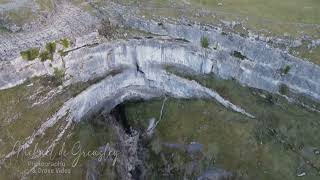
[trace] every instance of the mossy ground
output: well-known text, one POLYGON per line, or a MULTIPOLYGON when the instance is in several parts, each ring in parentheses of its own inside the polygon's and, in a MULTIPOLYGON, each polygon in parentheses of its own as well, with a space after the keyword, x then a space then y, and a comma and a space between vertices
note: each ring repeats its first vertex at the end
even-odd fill
MULTIPOLYGON (((190 163, 196 162, 198 168, 187 176, 193 178, 213 166, 223 168, 236 173, 240 176, 249 179, 298 179, 297 174, 302 171, 308 173, 299 179, 319 179, 318 173, 316 168, 320 167, 320 157, 314 153, 320 149, 319 137, 319 114, 288 103, 280 97, 269 95, 259 91, 241 86, 233 81, 220 80, 213 77, 200 77, 188 76, 204 85, 216 90, 224 97, 255 115, 257 119, 252 119, 230 110, 213 101, 196 99, 192 100, 179 100, 169 99, 164 106, 163 118, 156 129, 155 136, 151 143, 146 146, 150 151, 150 155, 145 162, 154 170, 152 176, 156 179, 169 177, 164 176, 164 167, 168 167, 168 163, 173 169, 171 177, 182 178, 187 170, 190 163), (191 157, 183 151, 164 147, 162 143, 174 143, 186 145, 196 141, 204 145, 204 151, 200 157, 191 157)), ((15 141, 22 140, 28 136, 48 117, 60 107, 62 103, 76 92, 81 92, 85 86, 75 87, 65 94, 45 105, 31 107, 28 98, 41 86, 52 88, 50 84, 41 84, 40 80, 33 80, 34 86, 27 86, 30 82, 15 88, 0 91, 1 121, 2 127, 0 132, 1 146, 1 154, 5 154, 10 151, 15 141), (19 118, 14 118, 16 114, 20 114, 19 118)), ((57 146, 58 151, 62 146, 62 142, 66 142, 66 151, 70 153, 75 142, 80 141, 81 145, 85 151, 94 150, 103 145, 116 142, 113 130, 102 124, 98 121, 85 121, 70 128, 57 146)), ((148 125, 148 119, 152 117, 159 118, 163 98, 149 102, 130 102, 125 105, 128 122, 134 128, 144 131, 148 125)), ((27 159, 13 158, 0 174, 0 177, 20 177, 16 173, 20 173, 29 168, 27 159)), ((46 134, 36 139, 31 150, 37 142, 40 148, 48 147, 48 142, 51 142, 66 124, 64 120, 47 130, 46 134)), ((51 179, 66 177, 70 179, 78 179, 84 177, 86 161, 91 158, 80 158, 79 165, 72 169, 71 174, 63 175, 59 174, 47 175, 46 178, 51 179)), ((58 156, 53 159, 43 158, 44 162, 51 162, 62 161, 66 163, 65 167, 70 168, 75 156, 58 156)), ((114 173, 111 166, 110 173, 114 173)), ((34 179, 41 178, 36 175, 34 179)))
MULTIPOLYGON (((140 1, 128 0, 122 0, 119 2, 132 5, 136 3, 144 4, 144 8, 141 7, 142 12, 148 13, 148 8, 153 8, 152 14, 156 15, 167 16, 175 18, 186 15, 182 12, 191 13, 200 9, 204 9, 212 12, 214 16, 187 16, 190 18, 195 18, 201 21, 214 20, 234 20, 239 21, 244 20, 245 24, 244 25, 250 29, 258 31, 264 29, 271 31, 273 34, 277 34, 281 36, 286 32, 293 35, 299 35, 301 28, 307 29, 308 30, 311 25, 320 25, 320 19, 318 18, 320 14, 316 7, 320 6, 319 1, 309 0, 304 1, 294 0, 284 0, 280 2, 276 0, 272 0, 267 2, 262 0, 237 0, 239 1, 227 0, 222 1, 216 0, 177 0, 173 1, 165 0, 140 1), (304 26, 302 28, 298 25, 304 26)), ((312 28, 316 31, 312 34, 319 36, 317 32, 316 28, 312 28)))
MULTIPOLYGON (((54 114, 62 106, 64 102, 83 90, 89 84, 77 84, 69 87, 65 87, 62 93, 43 104, 32 106, 33 103, 46 96, 48 92, 56 87, 56 83, 54 77, 46 77, 42 78, 35 78, 19 86, 5 90, 0 90, 0 120, 1 124, 0 133, 0 157, 2 158, 12 150, 16 142, 20 142, 23 143, 28 136, 32 135, 33 132, 39 128, 41 124, 54 114)), ((7 161, 0 173, 0 179, 20 179, 22 171, 32 168, 27 164, 33 160, 15 156, 7 161)), ((61 121, 46 131, 45 135, 37 137, 29 149, 34 149, 36 145, 39 149, 43 149, 51 144, 47 144, 52 141, 66 124, 66 121, 61 120, 61 121)), ((70 134, 70 130, 66 134, 70 134)), ((36 163, 37 159, 34 160, 36 163)))

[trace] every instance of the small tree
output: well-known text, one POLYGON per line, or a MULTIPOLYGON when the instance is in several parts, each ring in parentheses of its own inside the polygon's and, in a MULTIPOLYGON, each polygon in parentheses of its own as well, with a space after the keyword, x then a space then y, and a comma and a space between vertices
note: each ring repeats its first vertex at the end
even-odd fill
POLYGON ((62 40, 61 38, 60 43, 65 49, 69 47, 70 45, 70 41, 66 38, 63 39, 62 40))
POLYGON ((201 36, 201 46, 204 48, 208 48, 209 46, 209 41, 207 37, 203 36, 202 38, 201 36))
POLYGON ((290 72, 291 67, 288 65, 286 65, 282 70, 283 74, 288 74, 289 70, 290 72))
POLYGON ((240 52, 238 51, 233 51, 232 55, 237 58, 238 58, 242 60, 246 59, 247 57, 240 52))
POLYGON ((49 57, 50 60, 53 60, 53 56, 56 50, 56 43, 54 42, 50 42, 46 44, 46 49, 50 56, 49 57))
POLYGON ((49 53, 53 54, 55 52, 56 48, 56 43, 54 42, 50 42, 46 44, 46 48, 49 53))

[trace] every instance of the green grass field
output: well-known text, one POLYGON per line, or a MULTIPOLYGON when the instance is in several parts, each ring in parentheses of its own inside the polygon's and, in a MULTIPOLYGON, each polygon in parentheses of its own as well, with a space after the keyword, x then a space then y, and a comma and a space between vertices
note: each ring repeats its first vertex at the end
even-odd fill
MULTIPOLYGON (((186 171, 184 166, 191 161, 176 150, 169 150, 163 147, 160 143, 169 143, 188 144, 192 142, 197 142, 203 144, 205 148, 203 157, 200 161, 201 166, 200 171, 205 171, 210 163, 217 167, 223 168, 236 173, 245 179, 278 180, 290 180, 297 179, 314 180, 319 179, 319 175, 316 169, 320 167, 320 157, 314 154, 314 150, 320 147, 319 139, 320 135, 318 131, 320 125, 318 121, 319 113, 311 112, 292 104, 288 104, 285 100, 276 96, 272 96, 274 102, 260 96, 258 91, 243 87, 232 81, 225 81, 213 78, 197 77, 198 81, 218 91, 221 95, 244 108, 257 117, 256 119, 251 119, 227 109, 212 101, 202 100, 179 100, 169 99, 165 105, 163 118, 156 130, 156 136, 153 141, 157 141, 159 147, 167 159, 176 159, 169 165, 172 167, 182 167, 176 170, 177 174, 186 171), (296 176, 302 172, 306 172, 307 176, 301 177, 296 176)), ((144 130, 148 127, 148 119, 153 117, 158 118, 162 104, 162 99, 150 102, 128 103, 127 108, 127 116, 131 124, 136 128, 144 130)), ((162 159, 156 156, 150 160, 158 163, 159 167, 155 168, 155 172, 161 172, 161 165, 166 164, 162 159)))

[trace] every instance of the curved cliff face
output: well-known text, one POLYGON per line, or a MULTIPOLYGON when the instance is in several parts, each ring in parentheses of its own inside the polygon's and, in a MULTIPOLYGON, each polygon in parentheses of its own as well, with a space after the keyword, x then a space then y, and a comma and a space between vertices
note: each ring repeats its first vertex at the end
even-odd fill
MULTIPOLYGON (((319 101, 320 97, 320 67, 292 56, 287 53, 275 48, 269 47, 267 43, 258 40, 246 38, 235 34, 226 34, 217 28, 210 26, 203 26, 192 24, 183 24, 175 22, 169 22, 162 20, 158 22, 139 17, 134 10, 130 10, 120 5, 110 2, 108 6, 97 7, 102 19, 109 18, 113 24, 140 30, 163 36, 168 36, 167 40, 160 39, 154 40, 131 40, 115 42, 97 42, 94 38, 99 39, 97 33, 92 33, 76 40, 78 42, 66 57, 54 56, 58 61, 52 62, 54 68, 66 66, 67 82, 85 81, 102 76, 113 69, 120 69, 124 67, 135 67, 137 63, 142 68, 147 69, 150 64, 157 64, 164 65, 168 63, 172 65, 184 66, 199 73, 213 73, 224 79, 235 79, 243 85, 277 93, 284 86, 294 93, 304 95, 319 101), (209 39, 209 49, 200 48, 200 41, 203 36, 209 39), (181 39, 188 41, 182 43, 181 39)), ((37 35, 33 32, 21 33, 16 35, 0 37, 2 39, 0 51, 1 58, 10 62, 1 62, 0 83, 0 89, 10 88, 21 83, 30 77, 48 74, 53 74, 53 69, 48 62, 43 63, 33 62, 24 62, 19 56, 19 51, 36 46, 40 46, 47 42, 68 36, 73 38, 87 33, 94 30, 98 23, 98 19, 76 8, 63 4, 51 23, 38 29, 37 35), (70 23, 62 23, 66 21, 70 23)))
MULTIPOLYGON (((63 84, 65 86, 97 79, 103 79, 75 97, 67 101, 61 109, 29 138, 23 147, 28 147, 35 136, 42 133, 60 119, 67 116, 68 121, 79 121, 92 113, 103 108, 107 111, 126 100, 137 98, 149 99, 166 95, 178 98, 205 98, 214 99, 226 107, 250 117, 254 116, 223 98, 213 90, 204 87, 197 83, 169 73, 165 70, 165 66, 172 66, 198 74, 214 74, 224 79, 235 79, 243 85, 264 90, 273 93, 279 93, 284 86, 294 93, 310 97, 316 101, 320 101, 320 70, 319 66, 303 61, 277 49, 272 48, 263 42, 244 38, 234 34, 224 34, 220 31, 209 26, 175 24, 164 22, 160 23, 135 16, 132 12, 124 13, 121 7, 113 8, 112 3, 108 9, 100 8, 101 12, 107 12, 112 22, 119 25, 138 29, 162 36, 113 41, 108 41, 95 32, 76 38, 73 47, 66 50, 66 54, 62 55, 55 54, 52 62, 26 61, 17 55, 17 49, 37 45, 37 38, 22 37, 31 45, 23 45, 23 41, 16 37, 4 41, 5 45, 0 52, 2 56, 12 60, 0 62, 0 89, 6 89, 22 83, 29 78, 37 76, 53 75, 56 68, 65 70, 63 84), (211 46, 204 48, 200 47, 200 41, 201 37, 207 37, 211 46), (12 45, 15 41, 19 41, 16 45, 12 45), (109 75, 117 72, 115 76, 109 75), (115 12, 116 8, 121 12, 115 12), (283 70, 287 67, 291 67, 287 70, 283 70)), ((59 38, 67 34, 72 36, 85 33, 94 22, 80 22, 85 24, 83 32, 80 28, 79 34, 75 33, 69 28, 56 34, 58 36, 48 36, 47 30, 44 36, 37 36, 41 40, 51 40, 55 37, 59 38)))
POLYGON ((59 141, 66 129, 68 129, 72 122, 77 122, 93 115, 102 110, 106 113, 109 113, 115 106, 128 100, 137 99, 149 100, 156 97, 167 96, 184 99, 191 98, 202 98, 215 100, 227 108, 253 118, 255 117, 244 110, 221 97, 219 94, 212 90, 202 86, 196 82, 187 80, 158 69, 150 69, 144 72, 140 72, 135 70, 130 69, 122 72, 122 73, 112 76, 108 76, 98 83, 93 85, 75 97, 68 100, 52 118, 50 118, 45 122, 30 136, 26 140, 18 149, 10 152, 0 162, 1 163, 23 150, 29 148, 37 136, 44 134, 47 129, 55 125, 60 120, 64 119, 68 122, 63 131, 62 130, 56 139, 47 149, 44 154, 47 154, 51 148, 55 146, 55 143, 59 141))
MULTIPOLYGON (((260 121, 278 121, 276 116, 270 112, 270 116, 265 117, 251 106, 247 106, 233 98, 224 94, 223 90, 208 88, 195 81, 171 72, 171 67, 193 75, 212 75, 225 79, 234 79, 242 85, 281 95, 285 97, 306 96, 320 103, 320 67, 314 64, 292 56, 286 52, 271 47, 266 43, 255 39, 242 37, 236 34, 224 33, 218 28, 208 25, 202 25, 183 23, 161 19, 157 21, 141 17, 133 10, 110 2, 108 7, 96 7, 99 12, 97 16, 93 16, 71 5, 65 4, 48 18, 47 23, 30 30, 8 35, 0 35, 0 90, 11 88, 21 84, 34 77, 51 76, 59 76, 59 88, 52 84, 47 90, 43 91, 37 86, 33 87, 40 91, 28 102, 37 108, 45 104, 50 104, 52 97, 59 96, 68 88, 83 83, 86 88, 68 95, 50 115, 41 117, 44 122, 35 126, 28 134, 23 137, 24 141, 17 147, 9 150, 0 158, 0 167, 9 159, 22 151, 35 145, 38 137, 42 138, 49 128, 59 125, 58 133, 46 144, 40 158, 46 156, 55 145, 63 138, 64 134, 74 122, 79 124, 81 120, 92 119, 93 115, 107 114, 118 105, 130 100, 149 100, 161 97, 171 97, 181 99, 201 98, 216 102, 239 116, 251 120, 256 117, 260 121), (106 37, 109 32, 101 33, 98 25, 106 19, 110 20, 112 28, 126 29, 129 33, 132 29, 143 31, 144 35, 128 38, 123 34, 124 39, 117 38, 110 40, 106 37), (31 61, 23 60, 19 52, 34 47, 38 47, 41 52, 46 51, 46 43, 55 41, 57 46, 50 60, 41 61, 39 57, 31 61), (61 43, 62 38, 69 38, 72 42, 70 47, 64 47, 61 43), (201 47, 201 41, 204 37, 208 39, 208 48, 201 47), (225 98, 231 98, 232 102, 225 98), (223 98, 218 92, 224 95, 223 98)), ((272 96, 268 97, 259 91, 257 94, 262 97, 264 102, 274 105, 274 100, 272 96)), ((167 144, 168 147, 186 150, 184 145, 167 144)), ((156 123, 150 120, 149 127, 154 128, 156 123)), ((210 116, 216 115, 218 111, 212 111, 210 116)), ((250 103, 257 99, 245 99, 250 103)), ((276 132, 271 125, 271 134, 276 132)), ((240 99, 248 98, 240 94, 240 99)), ((161 120, 163 104, 160 117, 157 123, 161 120)), ((33 86, 32 82, 25 86, 33 86)), ((204 84, 210 84, 197 79, 204 84)), ((248 131, 246 126, 242 131, 248 131)), ((197 149, 197 144, 191 144, 197 149)), ((293 115, 285 118, 290 119, 293 115)), ((233 130, 237 129, 236 125, 233 130)))
POLYGON ((172 39, 155 38, 151 39, 131 40, 115 42, 102 42, 98 43, 93 46, 83 46, 77 47, 69 52, 67 56, 63 57, 57 56, 51 68, 48 62, 43 63, 39 62, 24 62, 20 57, 10 62, 2 63, 2 70, 0 74, 0 89, 7 88, 19 84, 29 77, 52 74, 54 67, 61 67, 65 66, 66 73, 65 84, 69 85, 78 82, 83 82, 102 77, 107 74, 117 70, 129 68, 134 70, 138 67, 140 71, 144 72, 149 71, 154 68, 159 69, 163 66, 168 65, 186 68, 199 74, 208 74, 212 73, 226 79, 235 79, 244 85, 268 91, 277 94, 283 85, 287 86, 292 92, 310 97, 316 100, 320 100, 320 83, 318 80, 320 76, 320 68, 317 66, 290 56, 286 55, 276 60, 271 56, 270 61, 263 61, 246 58, 235 57, 229 50, 221 49, 212 50, 195 46, 191 43, 187 43, 172 39), (286 74, 282 71, 287 65, 290 69, 286 74))
POLYGON ((163 35, 186 40, 195 45, 199 45, 202 37, 208 38, 209 44, 213 45, 213 49, 222 49, 224 53, 220 53, 215 57, 216 65, 221 68, 214 68, 214 72, 225 79, 235 78, 241 83, 248 86, 269 91, 274 93, 278 91, 279 84, 284 84, 295 91, 312 97, 319 100, 320 86, 319 88, 320 67, 314 64, 295 57, 281 50, 271 47, 265 42, 240 36, 236 34, 227 34, 223 32, 218 28, 207 25, 203 26, 195 24, 183 24, 175 22, 166 22, 160 19, 159 21, 149 20, 135 15, 136 11, 130 11, 125 7, 111 3, 108 7, 99 8, 103 14, 111 17, 111 21, 118 25, 137 29, 160 35, 163 35), (243 57, 244 62, 238 62, 227 54, 236 53, 243 57), (286 66, 290 67, 290 71, 284 76, 280 76, 282 71, 286 66), (229 61, 235 61, 232 63, 229 61))
POLYGON ((233 78, 237 80, 241 83, 247 86, 265 90, 273 93, 277 93, 282 85, 286 85, 293 91, 300 94, 306 95, 318 100, 320 99, 320 84, 318 80, 320 76, 320 69, 318 66, 293 58, 293 60, 284 60, 280 58, 276 61, 255 61, 247 58, 243 59, 235 57, 227 50, 222 49, 218 50, 208 50, 194 46, 188 43, 182 43, 177 41, 161 40, 132 40, 127 42, 117 43, 112 48, 107 44, 101 44, 96 47, 72 53, 66 60, 68 66, 73 66, 67 72, 78 71, 79 75, 72 77, 84 80, 91 78, 89 72, 92 74, 103 74, 104 69, 117 69, 121 67, 134 67, 136 62, 142 69, 147 70, 150 65, 173 65, 185 67, 198 73, 202 73, 207 74, 212 73, 225 79, 229 79, 233 78), (290 66, 290 71, 285 74, 281 70, 287 66, 290 66))

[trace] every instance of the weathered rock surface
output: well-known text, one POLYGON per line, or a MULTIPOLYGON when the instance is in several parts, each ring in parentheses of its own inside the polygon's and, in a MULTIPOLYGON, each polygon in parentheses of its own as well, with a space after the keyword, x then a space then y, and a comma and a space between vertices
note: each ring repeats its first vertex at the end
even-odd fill
POLYGON ((206 26, 175 24, 164 22, 160 23, 124 13, 121 7, 114 8, 114 4, 107 8, 107 12, 113 15, 108 16, 113 23, 161 35, 163 36, 143 39, 119 40, 115 42, 108 42, 104 40, 95 32, 86 35, 76 39, 73 47, 69 48, 66 56, 54 55, 54 62, 25 61, 19 56, 17 51, 34 44, 41 43, 68 35, 78 36, 87 33, 98 20, 87 13, 80 13, 72 8, 63 10, 70 14, 58 24, 52 23, 52 25, 40 30, 41 34, 34 38, 34 33, 29 33, 29 36, 4 38, 0 53, 5 58, 14 58, 9 61, 0 61, 0 89, 6 89, 22 83, 29 78, 36 76, 53 75, 54 68, 60 68, 65 70, 64 86, 68 86, 75 83, 98 79, 104 79, 80 94, 66 102, 62 108, 50 119, 45 123, 31 136, 27 140, 23 148, 27 148, 32 142, 35 136, 41 134, 64 116, 68 121, 79 121, 89 115, 102 108, 109 110, 126 100, 137 98, 146 100, 165 95, 177 98, 205 98, 214 99, 226 107, 251 117, 255 117, 226 100, 214 91, 204 87, 193 81, 190 81, 166 72, 164 67, 172 66, 200 74, 214 74, 225 79, 235 79, 244 85, 268 91, 274 93, 278 93, 281 86, 285 85, 293 92, 308 96, 318 101, 320 100, 320 68, 314 64, 300 60, 281 51, 267 46, 264 42, 248 39, 232 34, 226 35, 212 27, 206 26), (203 36, 208 37, 210 43, 216 46, 208 49, 200 47, 200 40, 203 36), (72 28, 83 23, 81 27, 74 32, 72 28), (286 66, 290 66, 290 70, 283 74, 283 70, 286 66), (71 15, 79 16, 69 22, 71 15), (111 76, 109 75, 115 72, 119 74, 111 76), (243 57, 237 57, 235 53, 239 54, 243 57), (18 38, 26 40, 27 44, 18 38), (69 24, 71 28, 66 28, 69 24), (116 8, 119 12, 115 12, 116 8))
MULTIPOLYGON (((278 93, 281 86, 286 85, 291 90, 296 93, 305 95, 317 100, 320 100, 320 83, 318 79, 320 76, 320 69, 318 66, 299 60, 295 62, 281 60, 267 61, 265 62, 248 59, 240 59, 234 56, 227 50, 222 49, 218 50, 209 50, 178 41, 158 39, 148 40, 132 40, 106 43, 101 43, 95 46, 86 46, 81 48, 77 48, 64 57, 66 72, 66 80, 65 84, 69 85, 78 82, 86 81, 102 77, 110 72, 122 69, 134 69, 139 68, 142 72, 147 71, 154 66, 160 67, 165 65, 169 65, 188 69, 199 74, 208 74, 213 73, 225 79, 235 79, 247 86, 265 90, 274 93, 278 93), (284 74, 282 69, 286 66, 286 62, 291 63, 289 72, 284 74)), ((0 73, 0 89, 4 89, 18 84, 31 77, 40 75, 53 74, 53 67, 62 67, 62 63, 61 58, 56 60, 51 68, 47 63, 35 62, 24 62, 20 57, 13 61, 1 63, 2 70, 0 73)))
POLYGON ((266 90, 272 92, 277 92, 279 88, 275 84, 279 85, 284 84, 298 93, 308 95, 318 100, 320 91, 319 84, 320 70, 319 66, 292 56, 285 52, 275 48, 270 47, 267 43, 253 39, 248 39, 235 34, 224 34, 220 29, 210 26, 203 26, 188 24, 178 24, 167 22, 158 22, 142 18, 136 15, 134 11, 131 11, 121 5, 110 3, 111 6, 99 8, 100 12, 110 17, 112 22, 116 24, 149 32, 160 35, 164 35, 187 40, 199 46, 201 37, 207 37, 210 43, 216 45, 217 49, 222 49, 230 54, 236 52, 240 52, 245 58, 245 62, 235 62, 230 64, 228 60, 230 56, 224 53, 217 57, 217 66, 222 67, 218 70, 214 68, 214 72, 223 78, 227 79, 236 78, 239 82, 248 86, 266 90), (280 71, 287 66, 291 67, 288 75, 280 76, 280 71), (244 67, 246 70, 239 77, 239 71, 243 71, 244 67), (254 70, 248 70, 249 69, 256 69, 254 70))
POLYGON ((42 47, 45 43, 60 39, 66 37, 72 39, 91 32, 95 29, 99 21, 96 17, 92 16, 86 12, 77 7, 71 5, 67 3, 62 3, 46 20, 44 23, 37 23, 27 30, 17 33, 0 33, 0 61, 11 60, 19 56, 20 56, 20 52, 28 49, 32 47, 42 47))
MULTIPOLYGON (((31 135, 27 138, 22 146, 6 155, 0 162, 1 164, 6 160, 22 150, 27 148, 34 142, 35 138, 42 134, 60 120, 65 119, 68 123, 49 147, 53 147, 63 135, 72 122, 78 122, 102 110, 107 113, 119 104, 132 99, 140 99, 147 100, 157 97, 170 96, 176 98, 203 98, 214 100, 233 111, 238 112, 250 117, 255 116, 221 97, 218 93, 195 82, 167 72, 166 67, 171 66, 198 74, 214 74, 225 79, 235 79, 243 85, 268 91, 277 94, 284 85, 292 92, 310 97, 316 101, 320 101, 320 67, 292 56, 280 50, 269 47, 266 43, 232 34, 223 34, 220 30, 213 27, 152 21, 133 15, 129 10, 127 15, 125 9, 112 4, 106 9, 100 8, 113 23, 122 26, 138 29, 162 36, 124 40, 109 42, 102 38, 95 32, 98 19, 88 14, 66 5, 56 15, 57 20, 39 28, 36 36, 34 32, 25 32, 8 36, 1 36, 0 56, 6 61, 0 61, 0 90, 16 86, 35 76, 53 75, 55 68, 66 70, 62 85, 66 86, 81 82, 102 79, 88 88, 77 96, 66 101, 59 111, 46 121, 31 135), (24 61, 19 55, 19 51, 36 46, 42 46, 47 42, 65 37, 66 36, 76 39, 73 47, 68 49, 66 56, 55 55, 53 62, 28 61, 24 61), (200 37, 207 37, 211 45, 208 49, 200 47, 200 37), (288 72, 284 72, 285 67, 290 67, 288 72)), ((232 174, 224 171, 214 170, 203 174, 199 179, 217 179, 232 176, 232 174)), ((176 146, 191 153, 201 150, 202 146, 195 144, 187 146, 176 146)))
MULTIPOLYGON (((110 2, 109 6, 105 7, 99 7, 99 11, 103 14, 103 18, 110 18, 111 22, 119 25, 138 29, 160 35, 165 35, 174 38, 185 39, 192 43, 183 43, 176 41, 171 42, 163 41, 145 41, 133 40, 121 42, 109 43, 102 43, 95 47, 87 47, 78 49, 65 58, 66 64, 66 71, 69 76, 68 82, 84 81, 101 76, 111 70, 119 69, 129 67, 135 67, 137 62, 140 66, 148 66, 151 64, 159 64, 163 65, 167 63, 184 66, 201 73, 213 73, 225 79, 236 79, 242 84, 247 86, 265 90, 274 93, 279 92, 280 87, 287 86, 292 92, 308 96, 316 100, 320 100, 320 86, 319 84, 320 70, 319 66, 313 64, 292 56, 278 49, 270 47, 264 42, 253 39, 249 39, 233 34, 225 34, 215 27, 194 25, 190 24, 176 24, 168 22, 157 22, 139 17, 133 12, 122 6, 110 2), (200 39, 204 36, 208 38, 210 43, 213 47, 206 51, 201 48, 193 46, 200 46, 200 39), (237 53, 244 57, 242 59, 232 56, 237 53), (289 66, 289 70, 286 74, 282 71, 289 66)), ((95 25, 98 20, 88 14, 79 12, 64 4, 66 10, 60 10, 67 13, 58 24, 53 24, 55 28, 47 27, 36 39, 40 40, 35 42, 34 34, 30 33, 30 42, 27 37, 20 37, 31 43, 42 42, 47 38, 48 34, 57 34, 57 36, 50 36, 50 40, 68 34, 78 35, 89 31, 91 26, 95 25), (74 16, 77 17, 68 23, 70 28, 66 28, 61 22, 66 22, 74 16), (81 28, 74 31, 72 29, 77 23, 81 28), (48 29, 51 31, 57 31, 62 33, 48 33, 48 29), (59 31, 59 27, 64 30, 59 31), (47 37, 41 37, 42 34, 47 37)), ((52 74, 53 70, 47 65, 43 66, 36 63, 27 63, 30 68, 23 68, 24 63, 16 59, 10 63, 1 63, 0 85, 0 89, 9 88, 22 82, 29 77, 42 75, 47 73, 52 74)), ((17 51, 23 49, 23 43, 20 47, 19 43, 24 42, 8 36, 8 40, 4 41, 4 45, 0 54, 6 58, 17 56, 17 51), (17 45, 9 45, 15 43, 19 44, 17 45)), ((84 40, 90 45, 89 39, 84 40)))

